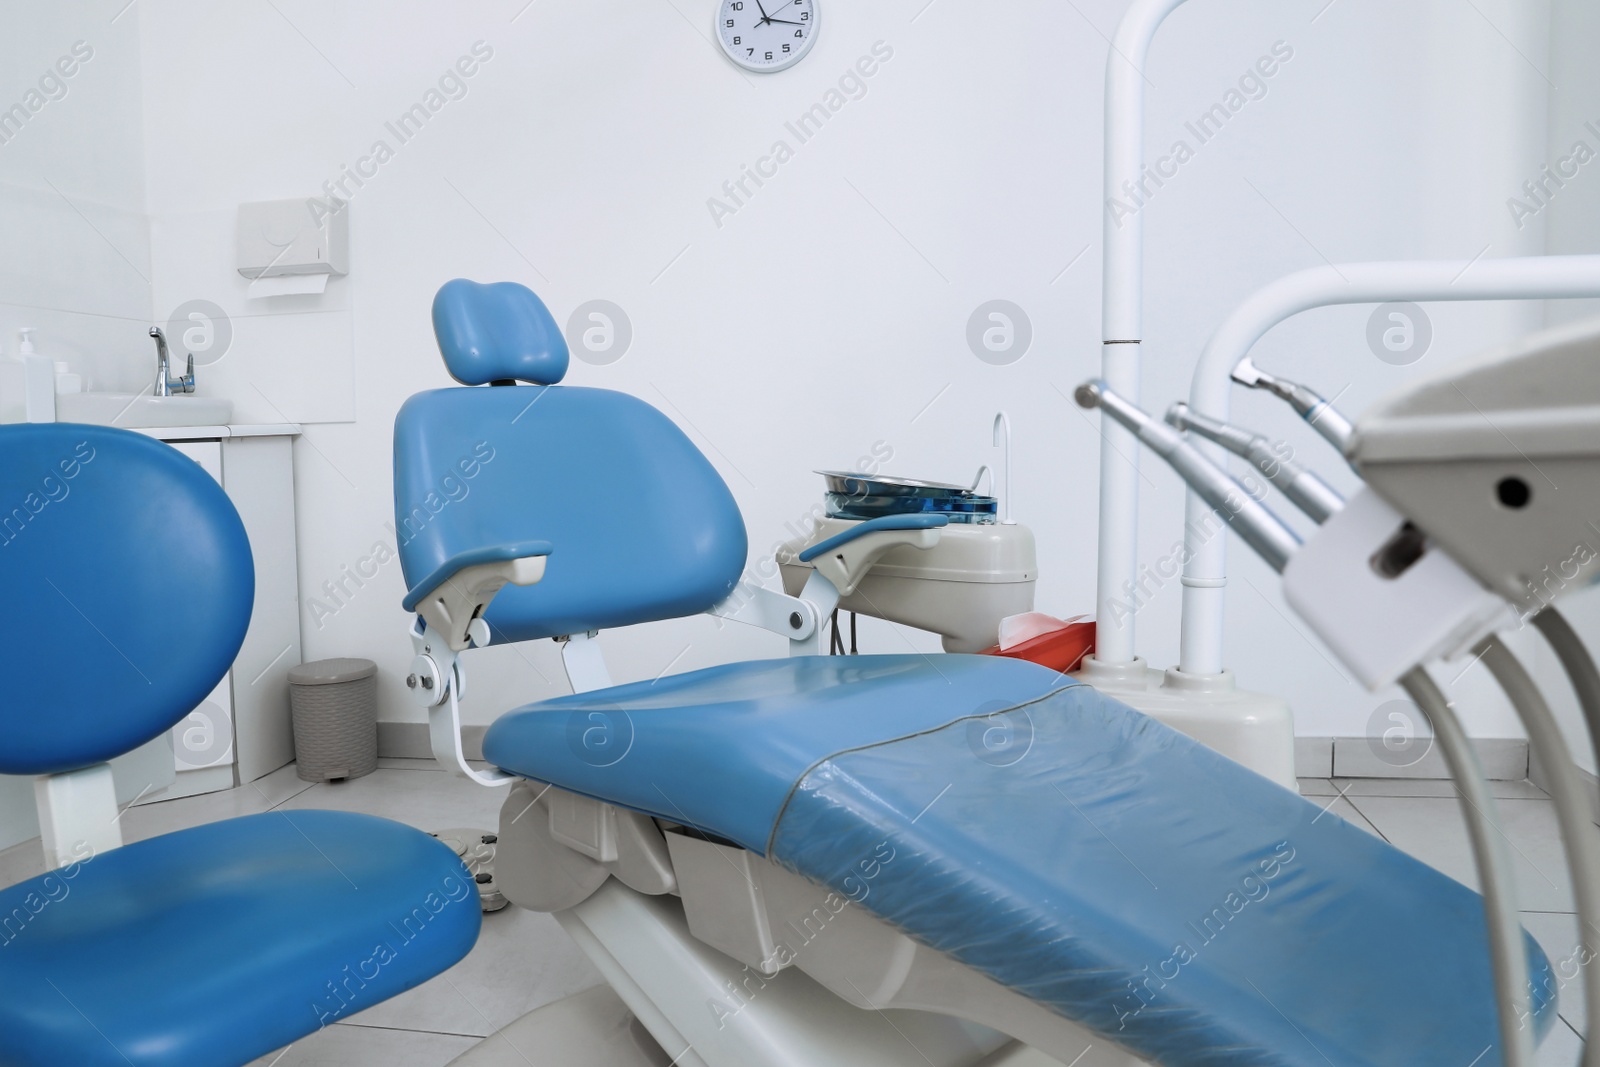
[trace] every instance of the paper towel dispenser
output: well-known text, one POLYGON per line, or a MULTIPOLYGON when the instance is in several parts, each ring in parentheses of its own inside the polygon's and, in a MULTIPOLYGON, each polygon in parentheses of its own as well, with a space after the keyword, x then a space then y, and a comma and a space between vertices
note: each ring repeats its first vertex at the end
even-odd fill
POLYGON ((255 279, 313 275, 342 276, 348 274, 348 209, 331 212, 313 210, 314 197, 241 204, 238 209, 236 235, 238 272, 246 278, 255 279))

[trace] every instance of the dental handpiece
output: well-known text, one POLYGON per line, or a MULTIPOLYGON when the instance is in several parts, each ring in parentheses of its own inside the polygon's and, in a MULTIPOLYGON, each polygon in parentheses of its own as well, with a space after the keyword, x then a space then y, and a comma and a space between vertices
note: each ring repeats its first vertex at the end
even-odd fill
POLYGON ((1112 390, 1101 380, 1093 379, 1079 386, 1075 392, 1076 403, 1087 410, 1097 407, 1134 434, 1172 467, 1180 476, 1211 507, 1274 569, 1281 572, 1301 545, 1298 536, 1261 503, 1252 498, 1238 482, 1202 454, 1176 430, 1154 418, 1112 390))
POLYGON ((1266 390, 1289 403, 1302 418, 1343 455, 1354 430, 1353 425, 1328 401, 1308 387, 1271 376, 1259 370, 1247 356, 1237 364, 1231 373, 1232 381, 1250 388, 1266 390))
POLYGON ((1343 507, 1343 497, 1315 473, 1281 454, 1276 446, 1265 437, 1194 412, 1184 402, 1177 402, 1166 412, 1165 421, 1179 431, 1188 430, 1217 443, 1227 450, 1248 460, 1254 468, 1282 491, 1287 498, 1316 523, 1321 524, 1343 507))

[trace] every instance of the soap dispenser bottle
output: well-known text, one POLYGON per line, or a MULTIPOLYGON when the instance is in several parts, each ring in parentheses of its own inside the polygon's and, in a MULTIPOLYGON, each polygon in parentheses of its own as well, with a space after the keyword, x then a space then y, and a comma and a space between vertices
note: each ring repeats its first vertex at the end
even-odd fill
POLYGON ((82 375, 71 371, 68 361, 59 359, 54 359, 53 364, 55 375, 55 392, 57 396, 65 394, 74 394, 83 392, 84 380, 82 375))
POLYGON ((35 329, 23 327, 19 332, 18 359, 23 364, 25 416, 28 422, 47 423, 56 421, 55 396, 55 367, 50 359, 36 351, 33 340, 35 329))

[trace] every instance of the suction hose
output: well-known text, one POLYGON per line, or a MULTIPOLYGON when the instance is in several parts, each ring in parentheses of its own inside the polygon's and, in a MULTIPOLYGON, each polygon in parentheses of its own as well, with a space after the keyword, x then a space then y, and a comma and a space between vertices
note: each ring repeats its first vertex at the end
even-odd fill
MULTIPOLYGON (((1551 790, 1567 860, 1580 926, 1580 944, 1600 943, 1600 839, 1591 820, 1591 807, 1573 766, 1570 751, 1544 698, 1522 664, 1498 637, 1490 636, 1475 649, 1506 694, 1526 727, 1532 752, 1549 771, 1551 790)), ((1600 1021, 1600 982, 1585 974, 1583 983, 1588 1019, 1600 1021)), ((1600 1067, 1600 1047, 1586 1044, 1582 1062, 1585 1067, 1600 1067)))
POLYGON ((1530 1014, 1528 964, 1505 838, 1499 827, 1495 807, 1475 751, 1451 705, 1426 670, 1418 665, 1400 679, 1400 684, 1429 720, 1458 789, 1480 880, 1488 930, 1491 966, 1497 992, 1496 1003, 1500 1029, 1502 1061, 1505 1067, 1535 1067, 1532 1028, 1526 1024, 1530 1014))

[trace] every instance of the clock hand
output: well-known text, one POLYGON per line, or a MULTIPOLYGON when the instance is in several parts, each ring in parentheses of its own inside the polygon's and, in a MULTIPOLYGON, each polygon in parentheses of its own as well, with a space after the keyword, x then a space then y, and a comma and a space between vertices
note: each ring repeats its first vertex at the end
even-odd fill
POLYGON ((805 23, 768 17, 765 21, 771 23, 780 23, 788 25, 804 26, 805 23))
POLYGON ((761 25, 769 23, 773 21, 766 11, 760 1, 761 0, 756 0, 758 8, 761 12, 762 17, 758 25, 761 25))

